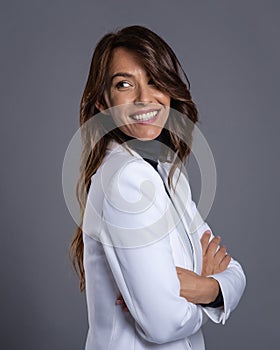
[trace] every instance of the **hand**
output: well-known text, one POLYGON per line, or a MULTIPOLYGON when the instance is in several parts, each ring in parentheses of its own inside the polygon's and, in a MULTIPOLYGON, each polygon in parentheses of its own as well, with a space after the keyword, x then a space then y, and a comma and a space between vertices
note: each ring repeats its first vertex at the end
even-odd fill
POLYGON ((205 231, 201 238, 202 254, 202 271, 201 276, 207 276, 218 273, 223 272, 228 266, 232 257, 228 254, 227 254, 225 246, 220 247, 221 238, 218 236, 215 237, 209 242, 211 235, 211 231, 205 231))
POLYGON ((219 291, 219 284, 214 278, 210 278, 198 275, 192 271, 182 268, 176 267, 177 274, 180 282, 180 296, 185 298, 190 302, 197 304, 207 304, 215 300, 218 295, 219 291))
POLYGON ((211 231, 205 231, 201 238, 202 252, 202 269, 201 276, 191 271, 182 268, 176 267, 177 273, 180 283, 180 295, 186 298, 187 300, 196 304, 207 304, 215 300, 219 292, 219 283, 213 278, 208 278, 207 276, 224 271, 228 266, 231 259, 230 255, 226 253, 226 247, 224 246, 220 247, 221 238, 219 236, 215 237, 210 241, 211 235, 211 231))
POLYGON ((129 309, 128 309, 124 300, 121 294, 119 294, 119 296, 117 298, 115 303, 117 304, 115 305, 120 305, 122 306, 122 310, 126 312, 129 312, 129 309))

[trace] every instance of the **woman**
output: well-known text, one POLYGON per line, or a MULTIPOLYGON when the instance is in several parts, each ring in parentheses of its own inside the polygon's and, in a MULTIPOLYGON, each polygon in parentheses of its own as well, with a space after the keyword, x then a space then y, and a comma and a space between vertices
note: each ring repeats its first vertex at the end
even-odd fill
POLYGON ((98 44, 94 52, 88 79, 81 103, 80 120, 83 143, 83 152, 78 190, 82 219, 71 246, 75 265, 79 268, 81 290, 86 289, 89 329, 85 350, 112 349, 205 349, 201 328, 208 318, 216 322, 224 323, 238 303, 245 288, 245 277, 240 264, 228 255, 224 246, 220 246, 220 237, 214 237, 206 223, 201 221, 191 197, 190 189, 182 164, 190 152, 193 126, 198 120, 197 109, 191 98, 187 78, 171 48, 157 35, 148 29, 140 26, 131 26, 104 36, 98 44))

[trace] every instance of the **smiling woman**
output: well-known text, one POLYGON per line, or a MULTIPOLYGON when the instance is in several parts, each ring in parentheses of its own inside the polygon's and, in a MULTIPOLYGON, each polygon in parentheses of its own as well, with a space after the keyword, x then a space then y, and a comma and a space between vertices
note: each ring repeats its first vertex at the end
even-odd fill
POLYGON ((147 73, 143 64, 136 54, 125 48, 121 47, 114 49, 109 67, 107 86, 105 97, 106 105, 97 102, 96 106, 101 112, 108 108, 123 105, 118 109, 118 113, 113 113, 112 117, 116 125, 126 134, 135 138, 147 140, 156 138, 160 133, 167 120, 169 111, 170 101, 170 97, 166 91, 162 91, 158 89, 151 78, 147 73))
POLYGON ((245 276, 240 264, 228 254, 225 247, 220 246, 221 238, 213 235, 208 225, 201 219, 199 225, 193 225, 199 214, 191 197, 190 187, 183 168, 183 162, 190 153, 193 128, 198 119, 197 109, 191 97, 188 79, 174 53, 164 40, 147 28, 140 26, 130 26, 104 36, 97 45, 93 55, 90 71, 80 107, 80 120, 83 148, 77 193, 80 205, 82 221, 75 234, 71 247, 73 262, 80 275, 80 290, 86 290, 89 328, 85 350, 175 349, 187 349, 204 350, 204 343, 201 327, 207 319, 224 323, 237 305, 245 288, 245 276))

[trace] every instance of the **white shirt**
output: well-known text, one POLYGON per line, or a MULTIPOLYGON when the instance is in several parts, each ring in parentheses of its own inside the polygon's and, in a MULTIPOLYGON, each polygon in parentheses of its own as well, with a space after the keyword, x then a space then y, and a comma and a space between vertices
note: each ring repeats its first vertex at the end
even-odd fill
POLYGON ((129 152, 121 145, 113 141, 100 168, 92 177, 83 220, 84 260, 89 329, 85 350, 105 350, 184 349, 204 350, 204 342, 200 326, 209 318, 213 321, 225 323, 231 312, 237 305, 245 288, 245 276, 239 263, 232 258, 227 269, 223 272, 212 276, 219 282, 225 305, 219 308, 202 307, 189 302, 180 295, 180 286, 175 267, 180 266, 201 273, 202 257, 200 241, 201 236, 209 227, 200 217, 191 198, 190 188, 186 177, 178 172, 173 177, 175 183, 178 178, 175 192, 170 191, 170 198, 167 194, 164 185, 168 188, 167 178, 171 164, 158 162, 158 173, 134 151, 129 152), (123 297, 130 312, 124 312, 115 302, 120 293, 123 297))

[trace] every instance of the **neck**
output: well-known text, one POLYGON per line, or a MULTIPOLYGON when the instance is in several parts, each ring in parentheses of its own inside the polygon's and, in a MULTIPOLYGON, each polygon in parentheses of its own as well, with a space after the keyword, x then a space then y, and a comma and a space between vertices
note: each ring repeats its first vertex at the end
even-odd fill
POLYGON ((121 131, 121 130, 117 128, 113 131, 113 135, 118 136, 122 141, 122 143, 126 143, 128 147, 130 147, 144 158, 150 159, 156 161, 159 159, 165 161, 167 157, 171 150, 174 150, 170 137, 169 131, 163 128, 159 136, 154 139, 150 140, 140 140, 136 138, 130 136, 121 131))

